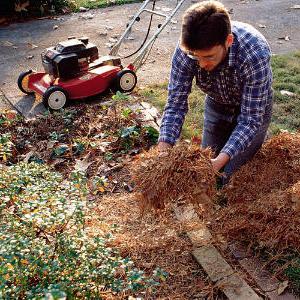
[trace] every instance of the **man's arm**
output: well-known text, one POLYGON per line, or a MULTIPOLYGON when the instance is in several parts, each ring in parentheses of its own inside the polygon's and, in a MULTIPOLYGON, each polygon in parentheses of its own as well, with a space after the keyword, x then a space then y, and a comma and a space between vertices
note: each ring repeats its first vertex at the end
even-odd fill
POLYGON ((160 129, 159 143, 158 145, 159 149, 163 151, 175 144, 180 135, 185 116, 188 110, 187 98, 191 90, 192 82, 195 73, 196 61, 190 58, 177 46, 172 61, 172 65, 170 79, 168 87, 168 100, 164 110, 164 112, 160 129))
POLYGON ((223 156, 223 162, 225 153, 229 158, 228 161, 249 146, 261 125, 262 125, 266 107, 270 100, 271 95, 270 95, 272 80, 272 73, 270 65, 270 56, 265 54, 265 57, 257 57, 243 69, 243 74, 245 79, 245 83, 242 97, 241 112, 239 116, 237 125, 226 144, 220 152, 221 157, 217 157, 217 165, 223 167, 226 163, 222 166, 220 162, 223 156))

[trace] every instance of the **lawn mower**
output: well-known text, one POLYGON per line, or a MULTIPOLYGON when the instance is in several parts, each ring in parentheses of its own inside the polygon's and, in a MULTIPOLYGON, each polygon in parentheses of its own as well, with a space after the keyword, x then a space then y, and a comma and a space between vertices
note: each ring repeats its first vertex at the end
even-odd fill
POLYGON ((21 91, 27 94, 35 94, 43 100, 44 105, 52 110, 58 110, 64 107, 69 100, 86 98, 98 94, 102 93, 109 89, 126 93, 130 93, 136 85, 137 81, 136 73, 140 66, 145 62, 158 35, 169 22, 185 0, 177 1, 177 5, 168 15, 155 10, 155 0, 146 0, 127 26, 126 30, 117 42, 112 48, 109 55, 100 57, 97 48, 94 44, 90 43, 88 37, 83 37, 79 38, 71 37, 66 40, 59 43, 54 47, 47 48, 41 55, 44 72, 36 72, 31 70, 21 73, 18 78, 18 86, 21 91), (118 51, 122 43, 128 36, 135 22, 139 22, 141 20, 140 16, 143 12, 150 13, 151 16, 147 34, 141 46, 133 53, 123 58, 126 58, 136 55, 134 62, 129 64, 127 67, 123 67, 118 51), (153 14, 166 18, 163 23, 158 25, 158 28, 151 38, 148 39, 153 14), (151 1, 152 3, 152 9, 146 8, 151 1))

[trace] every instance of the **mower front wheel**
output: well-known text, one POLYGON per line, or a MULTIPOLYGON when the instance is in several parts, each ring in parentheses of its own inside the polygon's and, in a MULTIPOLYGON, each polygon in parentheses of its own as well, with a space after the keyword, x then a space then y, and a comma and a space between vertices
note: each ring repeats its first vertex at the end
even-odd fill
POLYGON ((117 73, 117 76, 113 87, 114 91, 119 91, 123 93, 128 93, 132 91, 135 87, 137 82, 137 78, 136 73, 129 69, 125 69, 120 71, 117 73))
POLYGON ((58 86, 50 86, 43 95, 43 102, 45 106, 50 108, 52 110, 58 110, 63 108, 66 104, 68 100, 68 95, 66 91, 62 88, 58 86))
POLYGON ((29 77, 32 72, 32 70, 28 70, 30 71, 23 72, 19 75, 17 83, 20 90, 24 93, 30 95, 30 94, 34 94, 34 92, 28 88, 28 85, 29 77))

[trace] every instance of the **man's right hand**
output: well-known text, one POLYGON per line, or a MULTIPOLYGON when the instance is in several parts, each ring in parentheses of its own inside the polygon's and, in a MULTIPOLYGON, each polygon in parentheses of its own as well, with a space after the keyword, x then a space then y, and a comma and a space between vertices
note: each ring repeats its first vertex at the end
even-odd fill
POLYGON ((168 155, 168 150, 170 150, 173 146, 171 144, 164 142, 159 142, 157 146, 159 151, 159 156, 162 156, 163 157, 168 155))

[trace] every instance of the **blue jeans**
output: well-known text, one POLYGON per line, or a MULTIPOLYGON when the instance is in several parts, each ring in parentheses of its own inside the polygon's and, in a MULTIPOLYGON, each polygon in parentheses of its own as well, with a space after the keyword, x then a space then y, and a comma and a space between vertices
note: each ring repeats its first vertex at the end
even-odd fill
MULTIPOLYGON (((217 156, 224 146, 235 128, 237 124, 237 118, 240 113, 240 106, 230 106, 214 102, 211 98, 207 97, 205 102, 203 135, 202 140, 202 147, 211 147, 215 154, 217 156)), ((222 176, 222 183, 224 184, 228 183, 230 176, 244 164, 251 159, 260 148, 264 142, 268 127, 271 121, 272 107, 272 101, 267 107, 262 126, 258 130, 251 144, 242 152, 237 155, 226 164, 224 168, 224 176, 222 176)))

